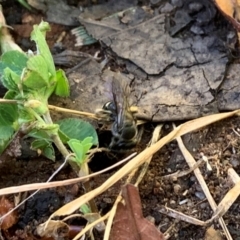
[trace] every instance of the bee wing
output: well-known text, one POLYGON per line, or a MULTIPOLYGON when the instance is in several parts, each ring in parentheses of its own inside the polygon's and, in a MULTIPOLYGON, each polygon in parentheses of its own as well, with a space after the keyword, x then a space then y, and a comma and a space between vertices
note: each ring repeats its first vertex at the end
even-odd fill
POLYGON ((127 82, 123 80, 120 80, 116 78, 113 78, 112 83, 112 88, 113 100, 116 107, 117 115, 117 123, 119 131, 121 128, 122 130, 123 125, 124 115, 126 111, 129 111, 128 97, 130 93, 130 89, 127 82))

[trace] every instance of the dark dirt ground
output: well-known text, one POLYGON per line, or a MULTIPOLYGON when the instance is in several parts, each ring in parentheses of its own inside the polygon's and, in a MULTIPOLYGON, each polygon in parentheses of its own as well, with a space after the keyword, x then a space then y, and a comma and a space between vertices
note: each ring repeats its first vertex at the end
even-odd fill
MULTIPOLYGON (((156 224, 163 233, 171 227, 170 239, 204 239, 206 229, 165 216, 158 211, 161 205, 168 206, 176 210, 205 221, 211 218, 212 211, 193 173, 174 181, 170 180, 162 180, 163 176, 174 172, 189 169, 178 147, 176 142, 171 142, 155 154, 145 177, 139 187, 144 216, 154 218, 156 224), (189 199, 185 204, 179 205, 179 202, 185 199, 189 199)), ((231 186, 227 180, 227 170, 231 165, 240 175, 240 143, 239 136, 232 130, 235 129, 240 135, 240 126, 238 117, 234 117, 212 125, 184 137, 185 144, 193 155, 196 160, 201 158, 201 153, 207 156, 214 171, 209 172, 204 164, 200 169, 216 202, 219 203, 222 198, 231 186)), ((35 227, 40 223, 45 221, 51 213, 84 192, 81 184, 75 184, 71 186, 41 191, 34 198, 30 200, 18 211, 19 221, 11 229, 2 232, 3 239, 38 239, 35 233, 35 227)), ((30 157, 27 152, 25 157, 14 159, 8 158, 3 160, 0 166, 0 188, 19 185, 46 181, 63 160, 59 156, 55 162, 36 156, 30 157)), ((30 13, 13 1, 7 1, 4 6, 6 19, 9 25, 13 26, 15 30, 13 34, 18 44, 25 50, 33 47, 28 39, 32 24, 40 21, 43 16, 39 13, 30 13), (23 19, 27 19, 27 23, 23 24, 23 19)), ((71 28, 55 24, 51 24, 52 31, 46 36, 52 52, 60 50, 54 46, 60 35, 65 32, 62 42, 62 48, 70 50, 80 50, 80 48, 74 47, 74 38, 70 33, 71 28)), ((240 212, 240 199, 238 199, 223 217, 234 240, 240 238, 239 224, 240 212)), ((96 203, 100 211, 104 213, 110 209, 119 191, 120 184, 96 198, 96 203)), ((123 157, 122 155, 117 155, 108 159, 106 155, 98 154, 89 165, 93 171, 99 170, 123 157)), ((155 124, 148 123, 145 128, 142 141, 135 150, 140 151, 144 149, 151 136, 155 124)), ((53 180, 60 180, 76 177, 70 168, 64 168, 53 180)), ((113 172, 99 176, 90 182, 93 188, 97 187, 110 176, 113 172)), ((81 51, 91 53, 100 47, 96 45, 82 48, 81 51)), ((163 130, 164 135, 172 129, 170 123, 166 123, 163 130)), ((213 227, 221 232, 221 226, 216 222, 213 227)), ((83 224, 80 220, 73 224, 83 224)), ((11 201, 14 196, 8 196, 11 201)), ((105 134, 102 138, 107 138, 105 134)))

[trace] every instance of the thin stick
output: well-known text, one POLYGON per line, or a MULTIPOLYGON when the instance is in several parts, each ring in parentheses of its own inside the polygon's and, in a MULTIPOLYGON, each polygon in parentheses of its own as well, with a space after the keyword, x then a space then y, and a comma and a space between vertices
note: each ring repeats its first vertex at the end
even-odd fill
MULTIPOLYGON (((39 189, 37 190, 28 197, 25 199, 15 207, 1 217, 0 218, 0 222, 2 222, 6 216, 10 214, 20 207, 22 205, 28 200, 38 193, 41 190, 39 189)), ((51 175, 47 181, 47 183, 51 181, 56 174, 58 174, 61 169, 65 166, 67 162, 69 157, 71 157, 71 154, 68 154, 70 155, 66 157, 64 161, 55 172, 51 175)))
POLYGON ((0 196, 10 194, 18 193, 26 191, 30 191, 38 189, 44 189, 56 187, 61 186, 65 186, 73 184, 78 183, 87 179, 92 178, 98 175, 108 171, 116 167, 125 163, 135 156, 136 156, 137 153, 135 152, 126 158, 107 168, 97 172, 91 174, 87 176, 70 179, 61 181, 50 182, 46 183, 38 183, 26 184, 21 186, 17 186, 9 187, 2 189, 0 189, 0 196))
POLYGON ((72 114, 80 116, 82 116, 90 118, 97 120, 99 119, 95 116, 95 114, 93 113, 85 112, 74 110, 69 109, 65 108, 58 107, 53 105, 48 105, 49 109, 53 111, 65 113, 72 114))
POLYGON ((185 176, 189 174, 197 168, 198 168, 206 162, 202 159, 201 158, 198 162, 197 161, 195 165, 194 163, 194 166, 184 171, 178 171, 174 173, 167 175, 166 175, 161 178, 165 179, 169 179, 178 178, 185 176))
MULTIPOLYGON (((117 206, 120 201, 122 201, 122 195, 121 197, 122 192, 121 191, 118 195, 117 199, 116 199, 112 208, 107 222, 106 229, 104 233, 104 239, 102 240, 108 240, 110 235, 111 227, 113 223, 113 220, 117 210, 117 206)), ((147 170, 150 162, 152 158, 152 155, 143 165, 143 167, 139 176, 135 184, 133 185, 137 186, 139 186, 138 185, 146 173, 147 170)), ((159 138, 159 134, 163 125, 161 124, 154 129, 154 130, 152 138, 149 144, 150 145, 151 145, 157 142, 159 138)), ((126 181, 126 184, 131 182, 132 179, 136 172, 137 172, 138 168, 136 168, 131 171, 126 181)))
MULTIPOLYGON (((152 159, 153 155, 151 155, 144 163, 142 167, 140 175, 139 175, 137 180, 135 184, 135 186, 139 186, 137 185, 141 182, 147 171, 150 163, 152 159)), ((148 145, 148 146, 152 146, 153 145, 158 141, 160 137, 160 133, 163 126, 163 124, 159 124, 154 130, 151 141, 150 142, 148 145)))
POLYGON ((19 102, 16 100, 4 99, 0 98, 0 103, 7 103, 16 104, 19 102))

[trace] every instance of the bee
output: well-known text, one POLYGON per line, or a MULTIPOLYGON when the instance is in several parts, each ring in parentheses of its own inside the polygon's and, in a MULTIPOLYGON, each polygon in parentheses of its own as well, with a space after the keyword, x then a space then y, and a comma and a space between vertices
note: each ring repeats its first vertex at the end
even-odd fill
POLYGON ((101 114, 105 113, 105 119, 112 122, 111 133, 112 131, 112 139, 109 148, 113 149, 120 148, 130 148, 135 146, 138 141, 138 131, 136 119, 133 112, 130 111, 130 105, 128 100, 130 93, 130 89, 127 83, 123 81, 113 78, 111 86, 112 101, 105 103, 102 110, 101 114))

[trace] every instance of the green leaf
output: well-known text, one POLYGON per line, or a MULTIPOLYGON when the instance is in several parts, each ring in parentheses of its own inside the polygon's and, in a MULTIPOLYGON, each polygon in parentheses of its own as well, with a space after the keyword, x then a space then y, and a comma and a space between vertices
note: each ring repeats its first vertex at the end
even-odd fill
POLYGON ((15 91, 10 90, 6 92, 4 96, 4 99, 8 99, 12 100, 16 98, 17 95, 15 91))
POLYGON ((1 137, 1 140, 9 140, 14 133, 14 131, 13 127, 9 126, 0 126, 1 135, 0 139, 1 137))
POLYGON ((51 160, 55 161, 55 154, 54 149, 51 143, 51 142, 48 141, 43 139, 38 139, 34 140, 31 144, 31 147, 32 149, 38 151, 36 150, 40 150, 42 155, 46 157, 51 160))
POLYGON ((2 103, 1 105, 0 103, 0 154, 3 152, 8 145, 13 135, 15 130, 18 130, 19 127, 18 122, 18 112, 17 105, 15 104, 6 104, 2 103))
POLYGON ((24 77, 23 82, 24 90, 30 91, 28 90, 34 90, 34 91, 38 90, 47 86, 47 84, 40 74, 38 72, 32 71, 26 71, 26 75, 24 77))
POLYGON ((41 99, 46 103, 48 102, 48 98, 51 96, 54 91, 56 85, 54 85, 56 84, 52 82, 51 86, 42 88, 37 91, 37 95, 36 93, 34 97, 35 99, 37 98, 38 100, 42 100, 41 99))
POLYGON ((88 158, 87 153, 88 152, 92 145, 92 143, 88 143, 91 139, 92 141, 92 137, 87 137, 89 138, 84 141, 84 139, 81 143, 79 140, 75 139, 71 139, 67 142, 70 148, 75 155, 75 160, 81 169, 82 170, 84 170, 85 174, 89 171, 88 170, 87 162, 84 161, 88 158), (83 144, 84 143, 86 144, 83 144), (87 165, 84 165, 85 164, 87 165))
POLYGON ((89 151, 93 144, 92 143, 92 139, 94 138, 90 137, 85 138, 82 142, 81 142, 83 146, 83 153, 84 155, 87 154, 88 150, 89 151))
POLYGON ((92 144, 93 142, 93 138, 91 137, 87 137, 81 142, 83 145, 92 144))
POLYGON ((16 74, 21 75, 21 74, 23 70, 26 66, 28 59, 28 57, 24 53, 19 51, 13 50, 14 51, 9 51, 4 53, 1 58, 0 67, 0 72, 1 74, 6 67, 7 67, 14 71, 16 74))
POLYGON ((5 141, 0 138, 0 155, 1 155, 8 145, 9 143, 9 141, 5 141))
POLYGON ((48 88, 49 84, 49 78, 48 67, 46 62, 42 55, 37 55, 30 58, 29 59, 27 63, 27 73, 23 80, 24 84, 25 85, 34 89, 38 89, 47 86, 48 88), (27 83, 28 80, 31 79, 31 83, 27 83))
POLYGON ((83 146, 79 140, 75 139, 70 139, 68 142, 68 144, 72 151, 74 153, 76 157, 76 161, 81 164, 83 163, 84 159, 83 150, 83 146))
POLYGON ((7 88, 9 90, 18 91, 18 84, 19 84, 21 80, 20 76, 13 71, 8 67, 4 69, 4 73, 1 79, 2 81, 3 86, 7 88))
POLYGON ((71 139, 66 135, 59 129, 58 134, 62 142, 65 144, 71 139))
POLYGON ((61 131, 70 139, 77 139, 81 141, 88 137, 92 137, 92 144, 94 145, 98 145, 98 137, 96 131, 93 126, 89 123, 80 119, 74 118, 67 118, 69 119, 64 119, 57 122, 59 125, 61 131))
POLYGON ((68 97, 70 95, 69 84, 69 83, 64 71, 62 69, 58 69, 60 70, 57 70, 56 74, 57 86, 56 84, 55 94, 62 97, 68 97))
POLYGON ((18 84, 20 83, 21 79, 21 75, 23 70, 26 66, 27 60, 28 60, 27 56, 23 53, 18 51, 11 51, 4 53, 1 58, 0 69, 1 80, 3 84, 7 89, 11 90, 18 91, 18 84))
POLYGON ((49 24, 46 22, 42 21, 39 25, 34 25, 33 30, 31 34, 31 40, 35 41, 35 42, 37 46, 37 51, 44 59, 48 67, 48 71, 52 76, 56 76, 54 61, 48 46, 46 42, 45 37, 47 31, 50 30, 49 24))
POLYGON ((91 213, 91 210, 89 206, 87 205, 89 204, 83 204, 82 206, 81 204, 80 211, 84 214, 91 213))
POLYGON ((30 11, 32 11, 32 9, 30 5, 24 0, 19 0, 17 1, 30 11))
POLYGON ((32 137, 37 139, 46 140, 49 142, 53 141, 52 140, 50 136, 43 130, 38 130, 34 129, 28 133, 28 136, 32 137))
POLYGON ((35 116, 27 111, 27 109, 22 106, 19 106, 19 115, 18 120, 19 124, 22 124, 31 122, 35 121, 35 116))
POLYGON ((4 150, 5 150, 12 138, 14 133, 14 128, 11 126, 4 126, 0 125, 0 134, 1 132, 0 137, 0 153, 1 155, 4 150))
MULTIPOLYGON (((9 126, 14 127, 15 125, 15 123, 18 119, 18 108, 16 104, 9 104, 1 103, 0 106, 0 126, 9 126)), ((0 133, 2 134, 1 131, 0 133)))
POLYGON ((83 154, 87 154, 87 153, 90 149, 92 146, 92 144, 91 143, 83 145, 83 154))

